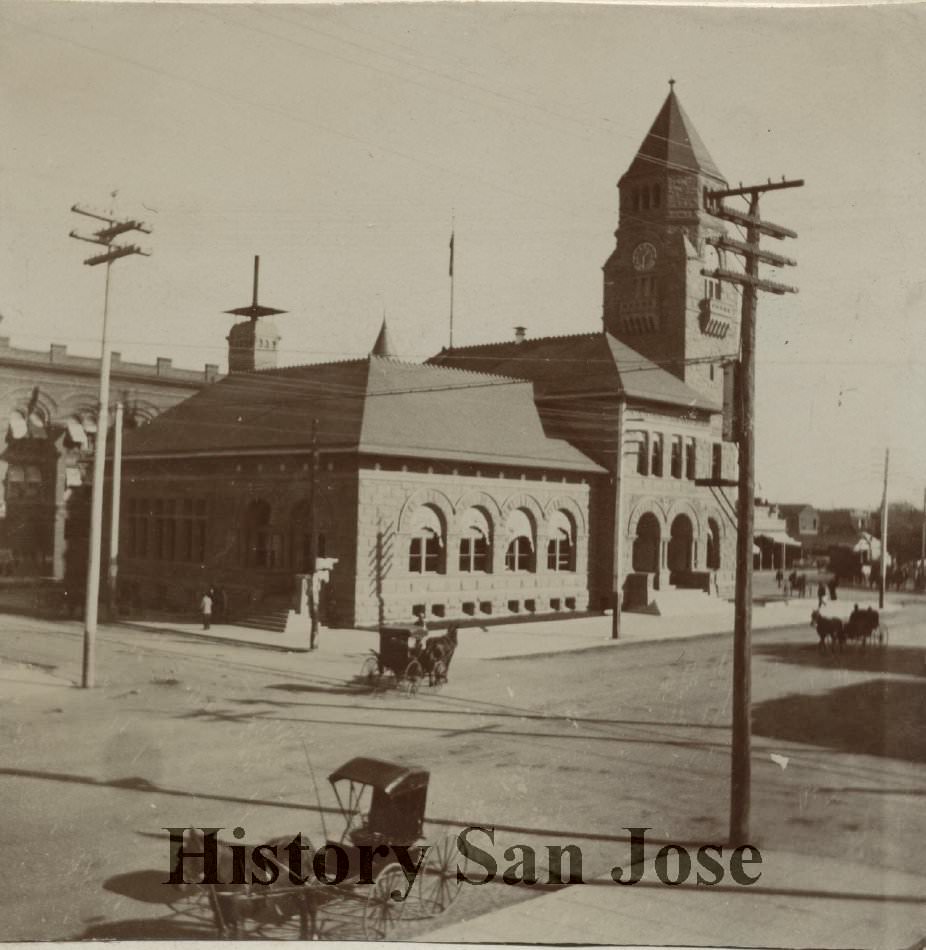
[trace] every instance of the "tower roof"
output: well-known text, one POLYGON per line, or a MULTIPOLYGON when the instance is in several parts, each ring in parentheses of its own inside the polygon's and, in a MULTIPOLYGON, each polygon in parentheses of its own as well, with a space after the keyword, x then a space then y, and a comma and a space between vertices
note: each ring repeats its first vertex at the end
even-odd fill
POLYGON ((674 92, 674 83, 670 83, 670 92, 625 175, 652 175, 654 171, 664 169, 704 174, 725 183, 725 178, 717 167, 674 92))
POLYGON ((370 352, 372 356, 387 357, 395 357, 396 355, 388 330, 385 316, 382 322, 381 328, 374 344, 370 352))

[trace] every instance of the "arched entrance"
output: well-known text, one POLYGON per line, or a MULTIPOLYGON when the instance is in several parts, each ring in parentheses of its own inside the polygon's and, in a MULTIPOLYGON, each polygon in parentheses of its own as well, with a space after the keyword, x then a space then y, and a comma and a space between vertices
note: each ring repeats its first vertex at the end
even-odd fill
POLYGON ((692 567, 693 529, 691 520, 687 515, 679 514, 672 522, 670 530, 670 538, 667 551, 667 565, 670 572, 679 572, 690 571, 692 567))
POLYGON ((659 521, 653 513, 647 512, 641 516, 637 524, 636 535, 633 545, 632 556, 633 571, 637 572, 657 573, 659 569, 660 531, 659 521))

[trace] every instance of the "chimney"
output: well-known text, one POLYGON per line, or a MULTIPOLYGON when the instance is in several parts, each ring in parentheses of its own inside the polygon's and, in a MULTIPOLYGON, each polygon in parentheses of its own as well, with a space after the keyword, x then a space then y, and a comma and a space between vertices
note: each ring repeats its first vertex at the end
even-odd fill
POLYGON ((519 344, 524 342, 526 339, 527 329, 523 326, 517 326, 514 328, 515 332, 515 342, 519 344))

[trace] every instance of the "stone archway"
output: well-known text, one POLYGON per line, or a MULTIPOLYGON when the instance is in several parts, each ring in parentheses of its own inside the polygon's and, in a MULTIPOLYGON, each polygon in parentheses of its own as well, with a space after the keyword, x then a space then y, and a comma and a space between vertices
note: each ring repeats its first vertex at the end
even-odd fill
POLYGON ((670 536, 667 547, 667 566, 670 573, 690 571, 693 565, 693 543, 694 531, 691 519, 685 514, 678 514, 671 523, 670 536))
POLYGON ((657 573, 659 569, 659 562, 661 533, 659 519, 651 512, 646 512, 638 519, 632 553, 632 564, 634 572, 647 573, 657 573))

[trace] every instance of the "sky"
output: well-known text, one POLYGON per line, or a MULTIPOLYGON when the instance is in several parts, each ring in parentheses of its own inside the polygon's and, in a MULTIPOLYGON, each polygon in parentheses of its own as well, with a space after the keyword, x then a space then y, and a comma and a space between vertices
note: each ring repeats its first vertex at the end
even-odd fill
POLYGON ((261 255, 261 303, 282 309, 280 364, 326 361, 367 354, 385 312, 397 351, 408 360, 422 360, 448 343, 448 241, 455 227, 454 342, 459 345, 508 339, 519 324, 532 336, 594 331, 601 327, 602 266, 614 245, 618 178, 627 169, 675 78, 676 94, 730 184, 802 177, 805 187, 766 196, 762 215, 797 231, 799 239, 770 247, 796 258, 799 267, 766 274, 799 287, 797 296, 760 296, 757 335, 757 493, 774 501, 869 507, 879 504, 885 449, 891 447, 890 498, 921 504, 926 477, 926 166, 926 91, 922 64, 926 18, 924 5, 779 9, 553 4, 246 5, 0 2, 0 332, 18 347, 41 349, 60 342, 76 354, 99 354, 104 268, 81 266, 93 247, 68 239, 68 231, 93 223, 70 212, 73 203, 147 221, 153 232, 137 239, 152 255, 121 260, 112 269, 110 346, 128 360, 170 357, 178 367, 226 366, 227 310, 250 303, 253 255, 261 255))

